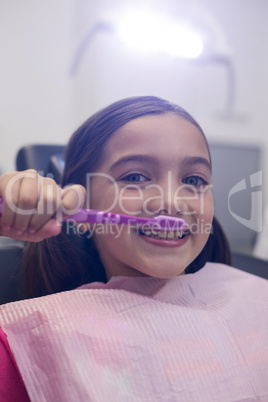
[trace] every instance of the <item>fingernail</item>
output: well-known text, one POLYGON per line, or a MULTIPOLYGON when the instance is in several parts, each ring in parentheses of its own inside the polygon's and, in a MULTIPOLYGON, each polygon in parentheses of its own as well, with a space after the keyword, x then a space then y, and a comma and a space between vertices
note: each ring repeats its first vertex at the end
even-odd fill
POLYGON ((36 232, 36 229, 31 228, 33 229, 30 228, 29 227, 28 232, 32 234, 36 232))

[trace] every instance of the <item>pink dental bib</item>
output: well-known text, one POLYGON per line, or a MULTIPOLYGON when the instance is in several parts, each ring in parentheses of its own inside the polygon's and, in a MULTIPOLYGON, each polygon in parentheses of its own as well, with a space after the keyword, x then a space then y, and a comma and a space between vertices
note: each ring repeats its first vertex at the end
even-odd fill
POLYGON ((268 281, 224 265, 208 263, 196 274, 184 275, 167 280, 151 278, 113 277, 107 284, 93 283, 74 290, 40 298, 7 304, 0 307, 0 323, 7 337, 31 400, 36 402, 49 401, 99 401, 103 402, 112 401, 154 401, 185 402, 268 401, 268 281))

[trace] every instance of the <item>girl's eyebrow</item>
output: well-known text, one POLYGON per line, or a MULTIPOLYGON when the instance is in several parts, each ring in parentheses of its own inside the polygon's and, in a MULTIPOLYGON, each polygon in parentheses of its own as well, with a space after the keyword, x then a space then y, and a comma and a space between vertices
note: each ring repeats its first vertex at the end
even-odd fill
MULTIPOLYGON (((125 157, 123 157, 119 159, 110 167, 109 171, 119 167, 124 164, 128 162, 139 162, 151 165, 157 164, 157 159, 154 157, 149 155, 143 154, 145 155, 136 154, 138 155, 129 155, 125 157)), ((188 166, 195 165, 199 164, 204 165, 208 168, 211 173, 211 169, 212 170, 210 162, 206 158, 197 156, 192 156, 194 157, 185 157, 181 162, 182 166, 188 166)))
POLYGON ((157 163, 157 159, 152 156, 144 154, 145 155, 136 154, 138 155, 130 155, 119 159, 111 166, 109 170, 112 170, 119 167, 124 164, 128 162, 139 162, 152 165, 157 163))
POLYGON ((181 163, 184 165, 189 166, 199 164, 204 165, 208 168, 211 173, 212 169, 211 164, 208 159, 201 157, 198 156, 194 157, 187 157, 183 159, 181 163))

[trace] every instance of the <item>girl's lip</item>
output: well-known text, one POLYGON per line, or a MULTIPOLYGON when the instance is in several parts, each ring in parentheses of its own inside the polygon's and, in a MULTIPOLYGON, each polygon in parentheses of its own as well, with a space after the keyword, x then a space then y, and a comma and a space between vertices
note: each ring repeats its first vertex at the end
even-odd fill
POLYGON ((145 241, 153 245, 154 245, 162 247, 177 247, 181 246, 186 243, 189 237, 189 234, 185 235, 183 238, 174 240, 164 239, 154 238, 138 234, 140 238, 141 238, 145 241))

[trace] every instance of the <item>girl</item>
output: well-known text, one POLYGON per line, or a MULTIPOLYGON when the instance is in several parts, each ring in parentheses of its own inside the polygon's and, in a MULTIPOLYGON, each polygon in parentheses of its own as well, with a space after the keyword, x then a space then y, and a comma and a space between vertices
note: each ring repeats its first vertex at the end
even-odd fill
POLYGON ((2 332, 2 354, 5 358, 7 369, 1 375, 0 390, 14 399, 18 388, 25 400, 50 401, 105 400, 122 401, 128 399, 138 401, 195 401, 268 400, 267 373, 268 367, 268 324, 265 312, 267 297, 267 281, 214 262, 230 263, 228 244, 220 227, 213 215, 213 203, 211 189, 211 160, 208 145, 202 129, 188 113, 179 107, 156 97, 137 97, 118 102, 96 114, 83 124, 72 137, 66 150, 66 165, 62 180, 62 189, 49 179, 41 178, 33 171, 5 174, 0 180, 0 195, 4 198, 1 229, 3 235, 28 241, 24 259, 26 297, 51 295, 8 304, 0 308, 2 332), (181 231, 160 231, 138 226, 88 225, 71 222, 60 225, 59 213, 66 217, 82 207, 151 218, 160 214, 184 218, 186 227, 181 231))

